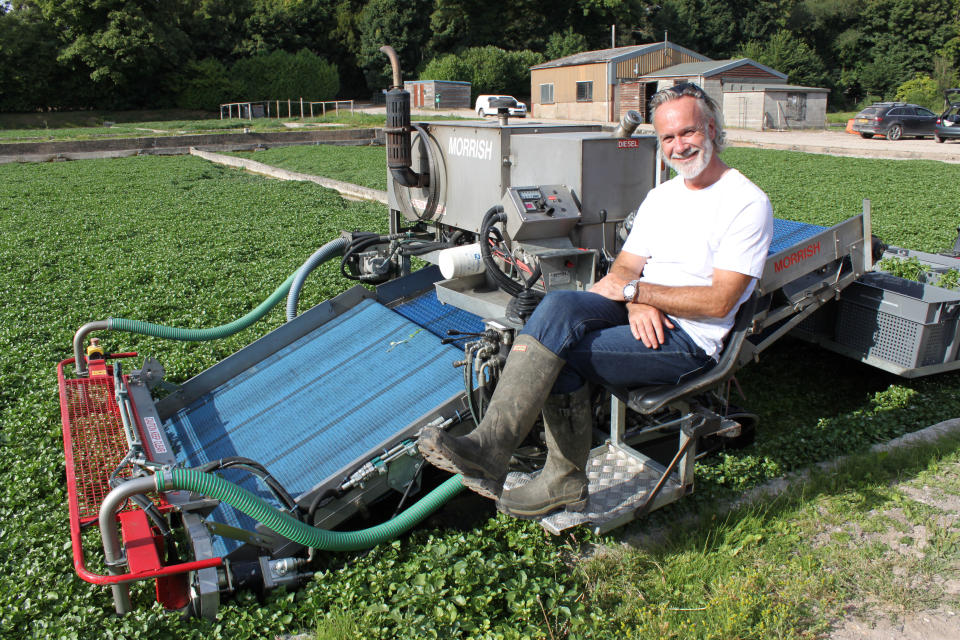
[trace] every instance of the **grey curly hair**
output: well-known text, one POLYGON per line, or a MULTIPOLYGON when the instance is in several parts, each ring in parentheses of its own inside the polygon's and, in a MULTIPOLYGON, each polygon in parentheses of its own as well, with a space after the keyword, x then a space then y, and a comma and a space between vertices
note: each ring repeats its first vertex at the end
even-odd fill
POLYGON ((684 82, 657 92, 650 100, 651 122, 658 107, 668 102, 687 96, 693 97, 698 101, 704 120, 713 119, 716 133, 712 142, 717 153, 722 152, 726 145, 726 140, 722 114, 718 105, 704 90, 694 83, 684 82))

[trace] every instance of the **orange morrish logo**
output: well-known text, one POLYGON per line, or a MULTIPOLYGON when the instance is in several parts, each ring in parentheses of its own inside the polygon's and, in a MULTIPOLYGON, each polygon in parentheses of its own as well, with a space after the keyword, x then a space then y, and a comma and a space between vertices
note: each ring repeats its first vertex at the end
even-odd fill
POLYGON ((779 272, 784 269, 803 261, 815 255, 820 253, 820 240, 794 252, 775 262, 775 272, 779 272))

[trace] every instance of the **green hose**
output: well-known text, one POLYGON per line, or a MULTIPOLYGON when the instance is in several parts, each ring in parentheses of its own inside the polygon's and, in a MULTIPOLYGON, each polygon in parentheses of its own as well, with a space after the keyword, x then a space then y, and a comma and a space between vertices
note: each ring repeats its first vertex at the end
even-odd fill
POLYGON ((281 300, 286 297, 297 272, 294 272, 265 300, 257 307, 244 316, 230 323, 207 329, 187 329, 172 327, 141 321, 118 318, 108 318, 108 329, 124 331, 168 339, 187 341, 204 341, 224 338, 245 329, 262 318, 273 307, 281 300))
POLYGON ((331 531, 310 526, 269 504, 258 496, 218 476, 193 469, 173 469, 169 481, 164 481, 165 472, 156 474, 157 491, 185 490, 222 501, 237 509, 281 536, 308 547, 331 551, 350 551, 366 549, 402 534, 445 503, 462 489, 462 475, 453 476, 394 518, 384 523, 365 529, 349 532, 331 531))

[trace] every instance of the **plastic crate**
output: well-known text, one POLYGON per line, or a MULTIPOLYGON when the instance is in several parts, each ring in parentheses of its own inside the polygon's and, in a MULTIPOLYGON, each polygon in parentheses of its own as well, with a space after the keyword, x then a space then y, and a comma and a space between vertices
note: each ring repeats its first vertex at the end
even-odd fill
POLYGON ((886 273, 874 272, 867 274, 844 290, 840 298, 835 334, 836 342, 855 351, 861 357, 883 360, 909 369, 953 361, 957 354, 957 319, 960 312, 960 293, 903 279, 886 273))

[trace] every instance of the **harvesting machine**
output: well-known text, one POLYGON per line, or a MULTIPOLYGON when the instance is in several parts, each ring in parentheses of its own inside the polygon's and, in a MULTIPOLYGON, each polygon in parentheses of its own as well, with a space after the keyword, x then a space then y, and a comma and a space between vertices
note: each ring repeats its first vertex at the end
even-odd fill
MULTIPOLYGON (((606 272, 631 227, 631 213, 665 174, 654 136, 636 134, 638 114, 630 112, 613 133, 598 126, 509 121, 506 104, 494 121, 450 121, 413 124, 395 55, 389 48, 395 84, 387 95, 389 234, 346 232, 324 244, 258 308, 232 324, 212 329, 180 329, 115 318, 87 323, 74 336, 73 355, 58 366, 74 562, 82 579, 112 587, 117 612, 130 611, 129 582, 154 579, 158 600, 166 607, 212 617, 223 599, 237 590, 294 586, 309 576, 318 552, 363 549, 401 534, 440 507, 461 489, 460 477, 428 478, 414 441, 427 424, 467 433, 482 416, 515 332, 542 296, 551 290, 584 290, 606 272), (181 340, 205 340, 225 336, 250 325, 285 297, 287 323, 177 387, 164 380, 164 367, 155 359, 105 351, 98 340, 104 331, 135 332, 181 340), (297 303, 305 281, 319 263, 339 259, 344 276, 358 285, 300 314, 297 303), (103 574, 88 569, 83 530, 97 524, 103 545, 103 574), (387 505, 396 515, 381 524, 355 531, 352 524, 387 505), (413 271, 414 255, 429 266, 413 271)), ((554 534, 576 525, 607 531, 692 492, 695 460, 713 447, 749 439, 757 418, 728 402, 732 375, 789 331, 899 374, 912 377, 957 367, 957 296, 946 290, 870 271, 882 250, 872 241, 869 204, 859 214, 829 228, 778 219, 765 270, 753 296, 741 309, 716 367, 675 387, 594 390, 595 442, 588 465, 590 500, 583 512, 554 512, 540 520, 554 534)), ((516 458, 506 485, 525 483, 543 462, 542 440, 533 435, 516 458)), ((940 269, 952 268, 957 258, 907 252, 940 269)))

